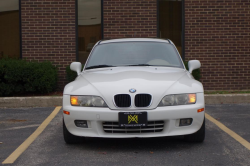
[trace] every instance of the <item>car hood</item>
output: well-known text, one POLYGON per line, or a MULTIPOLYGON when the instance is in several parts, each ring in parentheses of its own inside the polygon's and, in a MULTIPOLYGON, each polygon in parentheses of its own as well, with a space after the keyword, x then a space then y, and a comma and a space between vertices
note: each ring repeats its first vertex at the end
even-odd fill
MULTIPOLYGON (((116 108, 113 102, 114 95, 119 94, 130 94, 133 99, 134 94, 143 93, 151 94, 153 98, 152 105, 146 109, 152 109, 156 108, 159 103, 164 96, 170 94, 192 93, 196 93, 203 92, 203 88, 201 83, 193 79, 191 75, 184 69, 177 68, 159 67, 116 67, 112 68, 104 68, 100 69, 88 70, 79 75, 76 80, 66 85, 64 90, 64 94, 71 95, 88 95, 101 96, 106 102, 110 109, 120 109, 116 108), (136 89, 136 93, 131 93, 128 91, 132 88, 136 89)), ((132 106, 127 109, 139 109, 132 106)))

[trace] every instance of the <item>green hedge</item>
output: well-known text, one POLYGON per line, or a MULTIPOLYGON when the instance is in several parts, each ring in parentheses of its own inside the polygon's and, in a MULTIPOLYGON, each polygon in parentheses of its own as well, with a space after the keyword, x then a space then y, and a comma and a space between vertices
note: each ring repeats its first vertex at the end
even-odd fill
MULTIPOLYGON (((201 77, 200 73, 200 69, 195 69, 197 70, 193 70, 192 74, 195 79, 199 81, 200 81, 201 77)), ((188 66, 188 62, 184 62, 186 69, 189 70, 188 66)))
MULTIPOLYGON (((68 81, 69 82, 70 82, 74 81, 77 76, 77 73, 76 72, 71 70, 69 65, 68 67, 67 65, 66 70, 66 77, 68 81)), ((195 79, 199 81, 200 81, 201 76, 200 73, 200 69, 197 69, 193 71, 192 74, 195 79)), ((185 65, 187 70, 188 70, 188 62, 184 62, 185 65)))
POLYGON ((67 65, 66 70, 66 78, 68 82, 70 82, 74 81, 77 76, 77 73, 76 72, 71 70, 69 65, 68 67, 67 65))
POLYGON ((34 93, 46 93, 51 92, 56 90, 57 86, 57 68, 50 62, 40 62, 42 63, 34 62, 28 62, 24 60, 12 59, 6 58, 8 59, 1 59, 0 62, 0 96, 6 96, 27 93, 25 94, 34 93))

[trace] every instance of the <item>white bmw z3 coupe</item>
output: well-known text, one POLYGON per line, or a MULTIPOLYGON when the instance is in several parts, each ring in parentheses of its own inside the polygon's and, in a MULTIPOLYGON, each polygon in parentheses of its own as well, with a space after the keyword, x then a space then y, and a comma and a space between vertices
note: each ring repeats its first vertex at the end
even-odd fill
POLYGON ((83 137, 126 138, 161 137, 183 135, 185 140, 195 142, 203 142, 205 135, 205 111, 203 86, 200 82, 195 80, 191 74, 194 69, 198 69, 201 65, 198 60, 192 60, 188 62, 189 68, 188 72, 173 42, 169 40, 160 39, 138 38, 127 39, 119 39, 105 40, 97 42, 90 53, 88 60, 83 68, 81 62, 73 62, 70 66, 71 70, 76 71, 78 75, 76 79, 65 86, 63 94, 63 131, 65 142, 70 144, 82 141, 83 137))

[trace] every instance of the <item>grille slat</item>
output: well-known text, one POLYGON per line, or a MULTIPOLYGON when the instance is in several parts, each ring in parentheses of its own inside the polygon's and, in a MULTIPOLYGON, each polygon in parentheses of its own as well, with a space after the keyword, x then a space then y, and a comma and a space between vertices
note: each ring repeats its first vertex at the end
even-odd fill
POLYGON ((135 101, 135 106, 138 107, 148 107, 150 105, 152 98, 153 97, 149 94, 138 94, 135 96, 135 100, 134 103, 135 101))
POLYGON ((117 107, 130 107, 131 105, 131 99, 130 95, 126 94, 117 94, 119 95, 115 95, 114 98, 115 103, 117 107))
MULTIPOLYGON (((109 130, 116 131, 114 130, 121 131, 133 131, 142 130, 140 131, 147 130, 152 130, 152 128, 142 128, 140 129, 104 129, 105 131, 109 130)), ((154 130, 160 130, 161 129, 162 131, 163 128, 154 128, 154 130)))
MULTIPOLYGON (((119 127, 119 125, 105 124, 103 124, 103 126, 112 127, 119 127)), ((162 123, 158 124, 149 124, 146 126, 156 126, 165 125, 162 123)))
POLYGON ((119 127, 119 123, 117 122, 103 122, 103 130, 108 133, 150 133, 159 132, 163 131, 164 125, 164 121, 149 121, 147 126, 141 127, 119 127))

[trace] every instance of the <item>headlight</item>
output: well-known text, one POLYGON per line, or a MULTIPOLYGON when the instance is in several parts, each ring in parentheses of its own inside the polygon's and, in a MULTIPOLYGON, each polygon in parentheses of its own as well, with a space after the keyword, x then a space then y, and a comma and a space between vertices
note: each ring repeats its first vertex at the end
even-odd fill
POLYGON ((176 95, 168 95, 164 97, 163 98, 158 106, 167 106, 180 105, 191 104, 195 104, 196 102, 196 94, 178 94, 176 95))
POLYGON ((96 96, 70 96, 70 101, 72 106, 76 106, 91 107, 108 107, 104 100, 100 97, 96 96))

